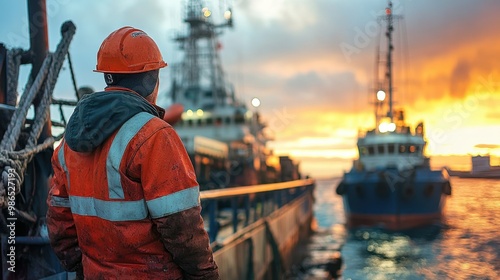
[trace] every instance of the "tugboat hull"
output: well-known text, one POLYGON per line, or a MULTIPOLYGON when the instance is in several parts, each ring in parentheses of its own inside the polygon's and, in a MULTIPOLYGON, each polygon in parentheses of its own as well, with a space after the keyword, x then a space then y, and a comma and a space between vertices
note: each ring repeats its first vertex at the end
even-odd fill
POLYGON ((388 169, 371 172, 360 172, 354 170, 346 174, 337 188, 337 194, 342 195, 347 221, 348 228, 371 227, 380 227, 390 230, 402 230, 440 223, 447 197, 451 193, 451 189, 446 171, 433 171, 423 168, 400 172, 388 169))

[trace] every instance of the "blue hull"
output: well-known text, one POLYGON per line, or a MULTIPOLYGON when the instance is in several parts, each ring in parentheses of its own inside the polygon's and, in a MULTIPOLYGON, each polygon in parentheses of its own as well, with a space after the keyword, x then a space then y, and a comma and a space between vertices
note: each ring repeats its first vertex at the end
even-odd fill
POLYGON ((436 223, 440 221, 447 196, 451 194, 451 188, 447 171, 433 171, 428 168, 422 167, 400 172, 395 169, 387 169, 370 172, 353 170, 345 174, 343 179, 337 188, 337 193, 343 197, 344 207, 347 219, 348 226, 352 228, 368 226, 375 226, 393 230, 400 230, 409 229, 436 223))

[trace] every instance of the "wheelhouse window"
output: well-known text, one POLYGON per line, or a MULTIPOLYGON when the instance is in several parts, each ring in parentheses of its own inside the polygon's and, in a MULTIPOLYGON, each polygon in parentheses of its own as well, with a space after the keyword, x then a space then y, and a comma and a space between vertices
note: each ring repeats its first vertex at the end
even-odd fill
POLYGON ((244 116, 241 112, 237 111, 235 114, 235 118, 234 116, 235 122, 237 124, 241 124, 245 122, 245 120, 244 116))
POLYGON ((394 154, 396 149, 396 145, 392 143, 391 143, 387 145, 388 149, 388 154, 394 154))
POLYGON ((379 155, 381 155, 385 154, 385 145, 381 144, 377 145, 377 151, 379 155))
POLYGON ((418 153, 416 154, 421 155, 423 150, 422 147, 423 146, 417 145, 414 147, 416 148, 415 153, 418 153))
POLYGON ((399 152, 400 154, 407 153, 407 149, 408 150, 406 145, 402 144, 400 144, 399 147, 399 152))
POLYGON ((368 148, 368 154, 370 155, 374 155, 375 154, 375 150, 374 146, 370 146, 366 147, 368 148))
POLYGON ((359 154, 362 155, 367 155, 368 153, 368 151, 366 147, 362 146, 360 147, 359 148, 359 154))
POLYGON ((417 149, 416 147, 418 146, 413 145, 409 145, 409 153, 416 153, 417 149))

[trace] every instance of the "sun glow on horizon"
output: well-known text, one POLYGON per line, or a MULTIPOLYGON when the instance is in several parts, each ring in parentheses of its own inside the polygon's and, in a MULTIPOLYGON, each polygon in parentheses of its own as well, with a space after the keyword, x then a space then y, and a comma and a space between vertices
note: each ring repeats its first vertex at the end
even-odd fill
MULTIPOLYGON (((500 148, 476 148, 480 144, 500 145, 500 118, 495 118, 496 104, 500 105, 500 91, 496 85, 481 85, 473 86, 466 96, 460 99, 448 97, 429 103, 421 103, 414 106, 400 106, 406 109, 405 114, 407 123, 412 129, 422 120, 424 124, 424 137, 427 142, 425 154, 430 157, 468 156, 482 154, 489 154, 494 157, 500 157, 500 148)), ((374 122, 369 111, 357 113, 338 113, 332 112, 326 113, 319 117, 320 112, 304 109, 296 114, 296 122, 293 127, 286 128, 271 145, 277 154, 289 154, 300 161, 306 159, 306 164, 301 168, 308 174, 319 174, 323 177, 329 173, 338 175, 340 170, 331 170, 330 164, 344 169, 352 163, 358 156, 356 144, 358 131, 370 129, 374 122), (323 161, 323 165, 313 163, 312 158, 323 161), (288 135, 286 139, 280 140, 280 135, 288 135), (340 164, 339 160, 345 162, 340 164)))

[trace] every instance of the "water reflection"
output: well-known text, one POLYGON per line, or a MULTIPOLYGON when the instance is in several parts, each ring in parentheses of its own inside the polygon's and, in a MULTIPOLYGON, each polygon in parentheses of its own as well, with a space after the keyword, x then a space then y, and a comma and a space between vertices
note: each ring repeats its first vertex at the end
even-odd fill
POLYGON ((498 222, 500 211, 500 181, 453 179, 454 192, 446 207, 446 219, 442 226, 434 226, 413 231, 396 233, 385 232, 380 230, 359 230, 351 232, 342 250, 345 266, 343 273, 344 279, 499 279, 500 263, 500 242, 498 233, 500 229, 498 222))
MULTIPOLYGON (((334 192, 337 181, 319 181, 316 190, 315 216, 317 220, 317 234, 311 241, 311 254, 318 263, 324 262, 323 258, 328 257, 334 249, 343 244, 341 248, 343 263, 342 279, 362 280, 408 279, 500 279, 500 209, 500 180, 462 179, 452 178, 453 194, 446 204, 446 219, 443 224, 405 232, 388 232, 378 229, 366 229, 347 232, 344 227, 345 222, 341 199, 334 192)), ((310 270, 293 279, 320 279, 324 273, 321 268, 310 266, 310 270)))
POLYGON ((439 228, 433 227, 418 230, 418 231, 399 233, 387 232, 379 229, 351 231, 346 243, 342 250, 346 267, 344 277, 348 276, 353 279, 424 279, 423 277, 416 274, 415 270, 428 264, 430 255, 426 254, 430 243, 439 237, 439 228))

